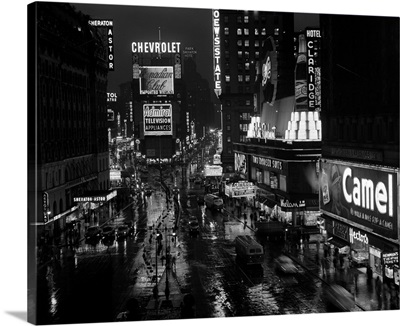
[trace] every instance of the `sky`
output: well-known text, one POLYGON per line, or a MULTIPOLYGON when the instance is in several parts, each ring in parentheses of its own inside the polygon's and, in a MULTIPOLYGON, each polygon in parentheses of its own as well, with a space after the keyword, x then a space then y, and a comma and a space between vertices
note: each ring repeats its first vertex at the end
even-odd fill
MULTIPOLYGON (((3 30, 0 57, 2 68, 1 74, 2 114, 1 142, 2 154, 1 167, 2 175, 1 218, 2 234, 0 238, 0 249, 2 264, 0 279, 0 324, 9 326, 26 325, 27 299, 27 257, 26 253, 27 243, 27 190, 27 150, 27 109, 35 109, 31 104, 27 108, 27 6, 32 0, 21 0, 17 1, 1 1, 3 30)), ((116 2, 109 0, 81 0, 72 3, 82 2, 93 4, 112 4, 182 7, 239 9, 309 13, 329 13, 392 16, 400 17, 400 7, 397 0, 361 1, 338 0, 332 1, 310 0, 282 0, 276 1, 244 0, 204 0, 196 2, 185 0, 139 0, 120 0, 116 2)), ((336 326, 342 323, 349 324, 376 325, 385 320, 391 323, 399 318, 398 312, 344 314, 316 315, 296 315, 281 317, 254 317, 242 319, 211 319, 206 321, 209 325, 237 326, 247 322, 255 326, 278 322, 281 326, 292 325, 301 326, 315 323, 327 326, 336 326)), ((161 326, 172 326, 187 325, 186 321, 164 321, 161 326)), ((205 320, 193 320, 190 325, 201 326, 205 320)), ((90 325, 103 326, 115 325, 110 323, 82 324, 86 326, 90 325)), ((116 64, 120 64, 122 59, 116 58, 116 64)), ((154 17, 158 21, 162 17, 154 17)))

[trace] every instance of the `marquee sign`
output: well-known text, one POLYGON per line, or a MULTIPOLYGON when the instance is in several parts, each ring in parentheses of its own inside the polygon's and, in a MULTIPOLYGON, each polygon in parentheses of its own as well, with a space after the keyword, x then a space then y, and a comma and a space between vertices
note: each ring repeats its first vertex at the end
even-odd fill
POLYGON ((148 95, 146 94, 155 95, 161 95, 174 94, 174 88, 173 77, 174 79, 173 67, 146 66, 140 67, 139 80, 139 85, 140 95, 148 95))
POLYGON ((392 238, 397 239, 397 174, 396 170, 387 168, 381 168, 374 166, 353 165, 349 163, 332 161, 321 161, 320 186, 320 207, 323 212, 336 215, 350 220, 372 229, 375 233, 392 238))
POLYGON ((144 132, 144 136, 153 136, 168 135, 172 135, 172 104, 143 104, 143 118, 144 132))

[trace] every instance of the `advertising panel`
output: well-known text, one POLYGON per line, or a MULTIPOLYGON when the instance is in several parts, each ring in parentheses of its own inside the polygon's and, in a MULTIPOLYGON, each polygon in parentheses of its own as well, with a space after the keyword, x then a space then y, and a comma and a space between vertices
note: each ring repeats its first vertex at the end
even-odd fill
POLYGON ((396 191, 397 183, 397 173, 393 170, 380 168, 375 166, 358 166, 343 162, 329 161, 324 160, 321 164, 320 183, 320 207, 322 212, 336 215, 360 224, 371 229, 378 234, 391 238, 397 239, 397 195, 396 191))
POLYGON ((222 176, 223 169, 222 166, 214 165, 209 165, 205 166, 204 174, 206 177, 217 176, 219 177, 222 176))
POLYGON ((163 95, 174 94, 174 86, 173 79, 174 81, 173 67, 147 66, 143 66, 140 68, 139 81, 139 85, 140 95, 163 95))
POLYGON ((143 118, 144 136, 153 136, 168 135, 172 135, 172 104, 143 104, 143 118))

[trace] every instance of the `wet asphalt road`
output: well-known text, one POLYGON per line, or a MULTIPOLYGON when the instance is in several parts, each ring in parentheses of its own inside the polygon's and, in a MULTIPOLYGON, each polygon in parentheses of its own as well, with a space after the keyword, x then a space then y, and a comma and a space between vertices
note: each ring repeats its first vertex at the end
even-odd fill
MULTIPOLYGON (((277 275, 273 261, 281 252, 282 244, 259 240, 265 247, 265 256, 262 268, 250 270, 236 264, 233 241, 237 234, 251 233, 250 229, 243 227, 242 221, 230 218, 224 222, 224 214, 199 207, 193 195, 188 201, 185 193, 181 191, 181 200, 183 212, 180 229, 178 233, 179 245, 182 254, 179 261, 181 274, 177 276, 183 293, 191 292, 196 299, 196 318, 318 313, 327 312, 322 293, 323 285, 319 279, 306 273, 301 273, 293 277, 277 275), (197 216, 201 227, 199 236, 193 237, 188 234, 186 222, 189 215, 197 216)), ((144 307, 148 302, 153 284, 141 259, 143 244, 149 232, 148 227, 164 207, 165 198, 161 192, 155 192, 146 202, 139 201, 134 210, 130 207, 124 211, 121 218, 134 221, 139 234, 122 242, 114 242, 108 245, 101 242, 94 244, 81 243, 73 256, 64 258, 59 265, 50 264, 39 269, 38 278, 38 296, 37 300, 38 324, 102 322, 115 321, 116 315, 123 310, 126 300, 133 294, 138 297, 144 307)), ((201 190, 189 189, 187 194, 199 194, 201 190)))

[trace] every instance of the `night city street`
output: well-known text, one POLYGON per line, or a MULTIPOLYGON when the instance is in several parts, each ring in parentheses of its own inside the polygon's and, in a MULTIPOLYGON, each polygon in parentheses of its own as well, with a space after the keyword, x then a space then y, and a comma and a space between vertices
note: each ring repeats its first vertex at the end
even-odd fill
MULTIPOLYGON (((399 67, 400 20, 397 14, 333 14, 315 11, 233 7, 218 3, 191 8, 167 5, 57 2, 28 3, 24 9, 27 20, 27 166, 27 215, 26 272, 26 322, 37 325, 45 325, 161 321, 166 322, 282 323, 337 325, 342 322, 376 324, 367 316, 378 316, 379 323, 398 320, 400 272, 399 263, 400 242, 399 67)), ((17 245, 21 229, 7 226, 13 237, 2 246, 9 252, 17 245)), ((23 209, 20 199, 4 217, 8 220, 23 209)), ((25 309, 6 308, 6 314, 21 319, 25 309)), ((3 258, 8 273, 12 273, 14 259, 3 258)), ((13 159, 8 159, 4 174, 12 174, 13 159)), ((16 146, 15 131, 3 137, 16 146)), ((20 188, 6 191, 14 195, 24 191, 20 188)), ((7 121, 16 126, 15 117, 7 121)))

